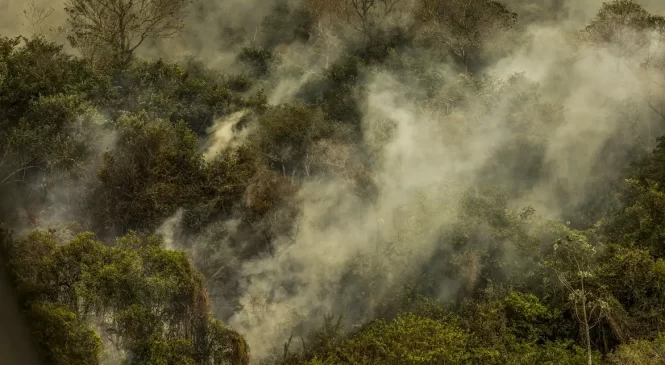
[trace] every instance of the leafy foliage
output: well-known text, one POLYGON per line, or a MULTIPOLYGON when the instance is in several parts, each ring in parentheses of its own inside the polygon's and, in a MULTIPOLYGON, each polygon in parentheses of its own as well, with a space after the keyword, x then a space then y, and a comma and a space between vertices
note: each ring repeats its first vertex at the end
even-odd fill
POLYGON ((92 193, 99 198, 94 205, 103 209, 95 210, 101 214, 95 219, 107 229, 116 232, 124 232, 129 229, 141 229, 147 226, 154 226, 160 221, 174 213, 176 209, 197 196, 201 185, 205 180, 202 157, 197 153, 197 139, 184 123, 174 124, 162 120, 150 121, 145 113, 134 116, 127 115, 120 118, 118 122, 119 133, 117 146, 113 152, 108 152, 103 155, 103 164, 97 175, 102 185, 92 193))
POLYGON ((126 364, 204 364, 213 361, 229 361, 234 364, 248 364, 248 348, 241 337, 209 317, 208 302, 202 283, 202 279, 182 252, 168 251, 161 248, 161 240, 154 236, 143 238, 133 233, 118 239, 113 246, 105 246, 89 233, 80 234, 70 242, 58 242, 51 233, 36 231, 26 238, 12 243, 9 252, 11 268, 34 333, 46 355, 53 363, 61 364, 73 362, 91 364, 99 363, 102 341, 88 323, 98 330, 106 347, 112 346, 115 351, 126 351, 126 364))
POLYGON ((35 329, 33 333, 36 341, 45 352, 44 358, 51 364, 99 364, 102 342, 98 335, 65 306, 47 302, 37 302, 32 304, 27 317, 31 325, 35 329))

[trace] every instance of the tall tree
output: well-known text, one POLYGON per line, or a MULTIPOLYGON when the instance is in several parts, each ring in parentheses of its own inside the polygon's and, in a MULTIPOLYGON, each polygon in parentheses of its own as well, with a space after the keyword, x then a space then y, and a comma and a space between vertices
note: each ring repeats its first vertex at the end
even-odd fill
POLYGON ((139 46, 147 39, 169 38, 177 35, 184 25, 183 20, 187 4, 191 0, 66 0, 65 9, 68 15, 68 21, 74 32, 68 37, 72 45, 78 48, 87 56, 91 58, 104 58, 111 57, 118 61, 126 61, 139 46))
POLYGON ((66 242, 58 240, 53 231, 46 232, 35 231, 27 237, 7 244, 8 268, 18 293, 19 303, 27 316, 32 334, 44 357, 50 364, 99 364, 101 350, 114 351, 126 358, 125 364, 180 364, 195 365, 222 364, 245 365, 249 364, 249 350, 242 336, 210 317, 208 296, 203 284, 203 278, 194 268, 183 252, 171 251, 162 248, 163 241, 156 236, 144 237, 131 233, 108 245, 96 240, 92 233, 83 233, 66 242))
POLYGON ((665 17, 650 14, 647 10, 633 0, 615 0, 611 2, 604 3, 596 15, 581 32, 581 39, 586 42, 604 48, 617 58, 617 69, 623 64, 629 67, 626 59, 640 62, 644 73, 642 77, 646 84, 644 88, 649 108, 665 120, 665 112, 663 108, 663 79, 665 75, 665 58, 663 45, 665 40, 665 17))
POLYGON ((604 3, 594 19, 592 19, 582 31, 581 36, 585 41, 605 46, 617 56, 621 58, 641 52, 648 52, 650 44, 656 40, 652 38, 662 36, 665 29, 665 18, 648 13, 641 5, 632 0, 615 0, 608 3, 604 3))
POLYGON ((500 32, 509 29, 516 22, 517 14, 508 10, 504 5, 496 1, 478 0, 465 1, 461 0, 420 0, 415 11, 415 18, 419 33, 419 38, 434 48, 449 54, 468 71, 474 61, 479 59, 478 53, 487 45, 489 40, 500 32))
POLYGON ((596 248, 588 242, 585 236, 572 232, 563 240, 559 240, 555 246, 552 260, 544 263, 554 271, 562 288, 568 293, 575 317, 583 329, 586 348, 588 365, 592 365, 593 354, 591 340, 591 331, 603 318, 609 308, 608 304, 602 297, 593 284, 597 262, 596 248))
POLYGON ((306 0, 304 6, 312 14, 315 20, 320 18, 326 15, 337 21, 362 34, 365 40, 372 38, 376 31, 387 26, 393 26, 401 24, 406 17, 411 2, 403 0, 334 0, 330 1, 312 0, 306 0))

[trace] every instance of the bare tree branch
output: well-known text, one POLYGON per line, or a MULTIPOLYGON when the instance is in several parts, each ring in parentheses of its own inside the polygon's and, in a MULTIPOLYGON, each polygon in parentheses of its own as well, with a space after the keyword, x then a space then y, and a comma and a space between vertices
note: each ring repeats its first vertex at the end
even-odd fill
POLYGON ((101 52, 122 61, 128 60, 134 51, 148 39, 169 38, 177 35, 184 26, 183 20, 185 13, 186 7, 190 0, 67 0, 65 9, 68 14, 68 21, 74 33, 69 37, 71 44, 80 49, 89 57, 95 57, 101 52))

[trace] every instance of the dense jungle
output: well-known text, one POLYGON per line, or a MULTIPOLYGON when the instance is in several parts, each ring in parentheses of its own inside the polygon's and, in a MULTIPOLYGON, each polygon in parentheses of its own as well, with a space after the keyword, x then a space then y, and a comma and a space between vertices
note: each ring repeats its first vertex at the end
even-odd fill
POLYGON ((665 364, 665 3, 657 0, 504 0, 0 0, 0 261, 34 356, 44 365, 216 365, 471 364, 622 365, 665 364))

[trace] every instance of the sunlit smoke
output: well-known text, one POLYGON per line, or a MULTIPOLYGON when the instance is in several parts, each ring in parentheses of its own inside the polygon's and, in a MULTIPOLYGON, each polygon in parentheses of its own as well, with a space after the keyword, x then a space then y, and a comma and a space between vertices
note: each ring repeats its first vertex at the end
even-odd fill
POLYGON ((228 149, 238 145, 242 143, 244 137, 248 134, 248 129, 244 129, 241 131, 237 131, 236 128, 238 124, 247 114, 247 110, 242 110, 222 118, 218 118, 208 130, 209 136, 206 149, 203 154, 206 160, 211 160, 216 156, 224 152, 228 149))

